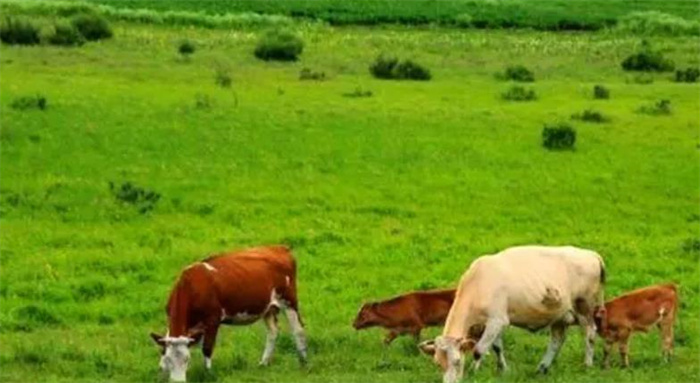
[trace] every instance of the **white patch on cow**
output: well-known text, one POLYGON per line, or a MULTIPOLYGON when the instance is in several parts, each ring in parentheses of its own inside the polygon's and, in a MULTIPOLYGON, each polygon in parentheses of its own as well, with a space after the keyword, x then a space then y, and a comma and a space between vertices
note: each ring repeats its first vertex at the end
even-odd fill
POLYGON ((290 284, 290 277, 288 276, 285 277, 286 281, 286 285, 289 286, 290 284))
POLYGON ((218 270, 211 265, 205 262, 201 262, 207 270, 212 271, 216 271, 218 270))
POLYGON ((664 307, 661 307, 659 311, 659 316, 662 317, 664 316, 666 311, 664 307))
POLYGON ((221 310, 221 319, 219 320, 223 321, 225 320, 227 316, 226 313, 225 309, 223 307, 221 310))
POLYGON ((211 369, 211 367, 212 363, 211 358, 205 357, 205 367, 207 370, 211 369))
POLYGON ((280 308, 285 308, 286 306, 282 300, 281 301, 280 297, 274 288, 271 292, 270 300, 268 304, 267 309, 268 309, 273 306, 280 308))
POLYGON ((190 358, 189 345, 192 340, 191 338, 185 336, 173 337, 169 336, 162 338, 166 345, 165 352, 161 360, 161 368, 165 371, 169 372, 170 381, 183 382, 186 380, 186 373, 190 358))

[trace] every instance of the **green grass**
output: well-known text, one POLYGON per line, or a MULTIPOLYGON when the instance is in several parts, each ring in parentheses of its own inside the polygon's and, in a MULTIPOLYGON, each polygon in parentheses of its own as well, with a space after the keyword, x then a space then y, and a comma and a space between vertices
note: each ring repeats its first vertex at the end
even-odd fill
MULTIPOLYGON (((511 372, 498 378, 491 356, 475 381, 608 382, 699 381, 700 325, 698 207, 698 85, 672 82, 672 74, 652 74, 653 84, 635 84, 619 62, 640 46, 634 35, 430 29, 307 26, 295 28, 307 44, 298 63, 264 63, 253 57, 260 30, 213 30, 116 23, 112 40, 86 44, 80 48, 0 46, 0 82, 2 182, 0 186, 0 375, 2 381, 158 381, 158 353, 147 333, 165 330, 164 302, 181 268, 215 251, 276 242, 293 244, 298 261, 301 311, 307 327, 311 362, 308 370, 299 369, 285 322, 272 367, 257 368, 264 341, 263 325, 222 329, 211 375, 204 372, 199 350, 194 353, 191 381, 439 382, 439 370, 405 338, 384 350, 378 329, 355 333, 350 324, 361 303, 414 289, 453 285, 474 257, 520 243, 575 244, 600 251, 608 266, 608 297, 648 284, 670 281, 680 282, 682 306, 677 330, 676 357, 672 364, 662 364, 657 331, 632 339, 630 370, 584 370, 582 338, 574 328, 549 376, 532 374, 547 344, 547 336, 510 328, 504 337, 511 372), (609 124, 572 123, 578 132, 575 152, 550 152, 541 147, 541 126, 593 107, 612 118, 609 124), (428 83, 373 80, 367 68, 382 51, 414 59, 429 68, 434 76, 428 83), (510 104, 499 97, 511 84, 495 79, 493 74, 518 63, 535 71, 538 101, 510 104), (128 182, 161 195, 153 209, 141 215, 138 207, 116 199, 108 185, 128 182), (673 101, 670 116, 639 115, 637 108, 661 99, 673 101), (48 108, 19 110, 7 107, 18 97, 45 95, 48 108), (326 73, 326 82, 298 81, 299 71, 306 67, 326 73), (218 87, 214 77, 217 68, 230 67, 231 88, 218 87), (177 45, 185 37, 198 47, 186 61, 178 56, 177 45), (592 100, 593 85, 602 84, 611 90, 610 100, 592 100), (358 88, 373 92, 371 97, 349 98, 342 95, 358 88)), ((699 66, 697 39, 652 37, 651 42, 681 67, 699 66)))

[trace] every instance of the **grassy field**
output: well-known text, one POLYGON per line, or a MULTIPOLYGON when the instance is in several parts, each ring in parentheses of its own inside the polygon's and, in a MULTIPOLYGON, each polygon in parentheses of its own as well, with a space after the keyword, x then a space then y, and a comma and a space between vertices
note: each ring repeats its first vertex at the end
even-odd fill
POLYGON ((700 14, 700 3, 692 0, 504 0, 497 1, 479 0, 309 0, 182 0, 175 1, 163 0, 89 0, 97 3, 108 4, 121 8, 202 11, 213 14, 236 12, 253 12, 267 14, 279 14, 323 20, 335 25, 357 24, 368 25, 387 23, 407 24, 412 25, 434 23, 450 25, 466 23, 479 28, 501 28, 528 27, 545 30, 595 30, 614 24, 620 17, 636 11, 655 11, 662 10, 670 14, 696 20, 700 14))
MULTIPOLYGON (((492 359, 469 381, 612 382, 700 381, 700 335, 698 151, 698 85, 671 82, 672 74, 654 74, 649 85, 620 69, 620 62, 641 45, 638 37, 623 34, 461 30, 432 28, 297 26, 307 45, 300 62, 263 63, 252 56, 259 29, 215 30, 117 23, 114 38, 76 48, 0 46, 0 306, 0 381, 159 381, 158 352, 147 333, 165 330, 164 304, 173 282, 182 268, 212 252, 268 243, 292 244, 298 260, 301 310, 308 331, 311 363, 307 369, 299 369, 285 322, 272 367, 256 367, 265 341, 262 324, 221 330, 211 373, 207 373, 196 350, 190 372, 191 381, 439 382, 439 370, 406 338, 384 349, 379 329, 355 333, 350 324, 361 303, 411 290, 453 285, 474 257, 520 243, 573 244, 595 249, 605 257, 609 272, 608 296, 653 283, 675 281, 681 285, 682 308, 677 326, 676 357, 671 364, 662 364, 657 331, 633 338, 629 370, 584 369, 582 336, 574 329, 549 376, 533 375, 548 336, 509 328, 504 338, 511 371, 498 377, 492 359), (578 132, 576 151, 550 152, 540 146, 542 125, 591 108, 611 116, 604 125, 572 121, 578 132), (366 68, 381 51, 412 58, 433 70, 431 82, 376 81, 366 68), (509 64, 523 64, 535 71, 538 100, 524 103, 502 101, 500 94, 512 85, 493 76, 509 64), (116 199, 108 185, 129 183, 162 196, 149 212, 116 199), (19 110, 9 107, 18 97, 43 94, 49 103, 46 110, 19 110), (672 115, 651 117, 636 110, 661 99, 671 100, 672 115), (194 41, 198 49, 188 60, 178 57, 176 46, 184 37, 194 41), (303 67, 326 72, 326 81, 298 81, 303 67), (214 81, 216 71, 231 70, 232 88, 220 88, 214 81), (593 100, 593 85, 603 84, 611 90, 610 100, 593 100), (373 92, 371 97, 345 97, 357 89, 373 92)), ((682 67, 700 65, 696 37, 655 37, 649 41, 682 67)))

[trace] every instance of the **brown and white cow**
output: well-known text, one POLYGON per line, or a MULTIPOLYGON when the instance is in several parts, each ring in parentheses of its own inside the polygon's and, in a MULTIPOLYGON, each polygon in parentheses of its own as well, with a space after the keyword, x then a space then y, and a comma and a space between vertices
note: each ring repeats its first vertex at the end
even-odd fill
POLYGON ((398 335, 411 334, 415 340, 419 341, 421 330, 426 327, 443 325, 455 296, 455 288, 446 290, 434 290, 413 292, 382 301, 366 303, 362 306, 353 323, 353 327, 357 330, 378 326, 385 328, 389 330, 383 342, 388 346, 398 335))
POLYGON ((628 346, 631 333, 640 331, 645 332, 649 331, 651 327, 656 326, 660 329, 662 336, 662 354, 665 360, 669 360, 672 354, 673 342, 673 328, 678 306, 678 300, 677 287, 673 284, 663 284, 635 290, 606 302, 604 307, 597 310, 595 317, 599 335, 605 340, 603 362, 603 366, 608 368, 610 352, 615 343, 619 343, 619 350, 623 367, 629 367, 628 346))
POLYGON ((185 381, 190 356, 189 348, 203 338, 202 350, 205 358, 205 367, 209 369, 218 330, 221 324, 244 325, 263 319, 267 327, 267 340, 260 364, 265 366, 270 362, 278 333, 277 316, 280 309, 284 309, 294 335, 300 360, 303 364, 307 357, 305 334, 298 310, 296 279, 296 263, 289 249, 284 246, 269 246, 216 255, 189 266, 183 270, 170 295, 166 310, 168 317, 168 331, 165 337, 151 333, 153 340, 162 347, 161 368, 169 374, 172 381, 185 381))
POLYGON ((604 264, 602 258, 593 251, 572 247, 521 246, 509 248, 497 254, 481 256, 472 263, 461 279, 442 334, 434 340, 421 343, 420 347, 423 352, 433 356, 435 361, 443 369, 443 382, 454 383, 461 379, 463 372, 465 351, 472 351, 474 356, 474 369, 479 367, 481 356, 492 346, 497 355, 499 368, 505 368, 501 336, 504 329, 509 325, 536 331, 547 327, 551 328, 551 339, 548 349, 539 365, 539 371, 546 372, 551 365, 564 341, 566 329, 569 325, 578 324, 585 328, 586 343, 585 364, 590 367, 593 362, 593 348, 595 337, 594 310, 603 304, 604 264), (470 340, 471 334, 479 326, 484 326, 483 333, 476 344, 470 340))

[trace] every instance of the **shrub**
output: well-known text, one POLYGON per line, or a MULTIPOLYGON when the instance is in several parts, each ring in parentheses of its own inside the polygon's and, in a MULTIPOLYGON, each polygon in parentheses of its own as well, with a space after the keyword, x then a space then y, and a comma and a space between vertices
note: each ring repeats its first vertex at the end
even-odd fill
POLYGON ((426 81, 431 79, 431 74, 429 70, 421 65, 413 61, 409 60, 406 60, 397 64, 395 68, 395 78, 400 79, 416 80, 421 81, 426 81))
POLYGON ((666 99, 662 99, 651 105, 647 105, 640 107, 637 111, 640 113, 651 115, 669 115, 672 113, 671 104, 670 100, 666 99))
POLYGON ((110 38, 114 35, 107 20, 102 16, 92 13, 85 13, 74 16, 71 20, 71 22, 76 29, 89 41, 93 41, 110 38))
POLYGON ((259 41, 254 52, 255 56, 260 59, 267 61, 273 60, 282 61, 296 61, 303 50, 304 44, 302 40, 296 35, 288 31, 280 30, 274 30, 265 33, 259 41))
POLYGON ((386 56, 382 54, 370 65, 370 72, 375 78, 384 79, 413 80, 425 81, 430 80, 432 76, 429 70, 423 66, 411 60, 407 60, 399 61, 396 57, 390 56, 386 56))
POLYGON ((535 91, 532 89, 528 89, 524 87, 520 86, 513 86, 510 88, 501 95, 503 100, 512 101, 527 101, 536 100, 537 98, 535 91))
POLYGON ((394 78, 394 70, 398 63, 398 59, 396 57, 388 56, 381 54, 377 58, 374 63, 370 64, 370 72, 375 78, 384 79, 390 79, 394 78))
POLYGON ((607 122, 611 119, 600 112, 591 109, 587 109, 580 113, 573 114, 571 117, 573 119, 589 122, 596 123, 602 123, 607 122))
POLYGON ((601 85, 595 85, 593 89, 593 95, 594 99, 609 99, 610 95, 610 93, 609 89, 601 85))
POLYGON ((40 28, 30 20, 25 18, 5 17, 0 24, 0 39, 3 43, 13 45, 34 45, 40 43, 40 28))
POLYGON ((505 80, 510 80, 520 82, 534 82, 535 80, 534 73, 530 70, 524 66, 520 65, 510 66, 506 68, 502 75, 505 80))
POLYGON ((644 12, 633 12, 620 18, 616 27, 621 30, 637 35, 647 34, 652 35, 656 35, 663 34, 675 36, 684 35, 700 35, 700 22, 693 20, 688 20, 681 17, 663 13, 656 11, 646 11, 644 12))
POLYGON ((473 18, 470 14, 464 13, 463 13, 456 15, 454 18, 454 24, 459 27, 466 28, 471 27, 473 24, 473 18))
POLYGON ((345 97, 352 98, 362 98, 371 97, 373 94, 373 92, 369 90, 363 90, 362 88, 358 87, 353 91, 351 92, 343 93, 344 98, 345 97))
POLYGON ((643 41, 641 51, 628 56, 621 64, 622 68, 627 71, 635 71, 658 72, 672 71, 674 69, 674 65, 672 61, 666 58, 659 52, 652 49, 648 42, 643 41))
POLYGON ((576 130, 570 125, 566 123, 559 123, 555 124, 546 124, 542 131, 542 145, 546 148, 552 150, 562 150, 573 149, 576 141, 576 130))
POLYGON ((209 95, 199 93, 195 95, 195 108, 198 109, 210 109, 213 104, 213 100, 212 99, 209 95))
POLYGON ((33 109, 45 110, 47 106, 47 101, 45 96, 38 94, 34 96, 21 96, 13 100, 10 106, 14 109, 20 110, 33 109))
POLYGON ((196 48, 194 43, 192 41, 185 39, 180 42, 178 47, 178 51, 182 56, 186 57, 195 52, 196 48))
POLYGON ((137 208, 140 214, 144 214, 154 209, 161 196, 159 193, 142 188, 135 185, 130 182, 126 182, 118 186, 110 181, 109 184, 109 188, 115 199, 121 203, 131 205, 137 208))
POLYGON ((312 70, 308 68, 304 68, 300 71, 299 78, 301 80, 308 80, 323 81, 326 77, 324 72, 320 72, 312 71, 312 70))
POLYGON ((688 68, 684 70, 677 70, 675 73, 675 81, 677 82, 696 83, 700 77, 700 69, 694 68, 688 68))
POLYGON ((230 88, 232 84, 232 79, 231 72, 230 68, 226 65, 219 64, 215 68, 215 83, 223 88, 230 88))
POLYGON ((74 25, 65 21, 58 21, 53 27, 46 37, 46 42, 52 45, 67 46, 82 46, 85 42, 85 38, 74 25))

